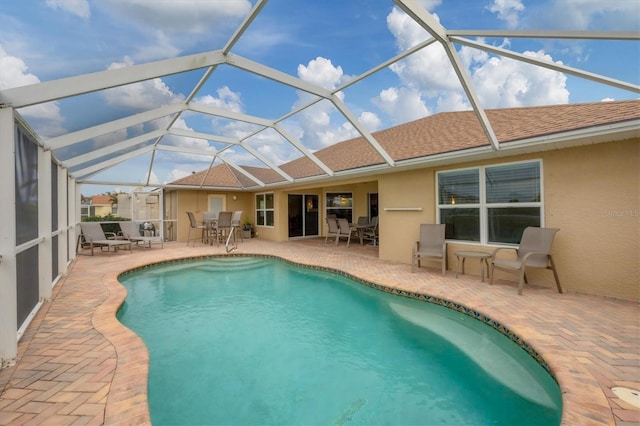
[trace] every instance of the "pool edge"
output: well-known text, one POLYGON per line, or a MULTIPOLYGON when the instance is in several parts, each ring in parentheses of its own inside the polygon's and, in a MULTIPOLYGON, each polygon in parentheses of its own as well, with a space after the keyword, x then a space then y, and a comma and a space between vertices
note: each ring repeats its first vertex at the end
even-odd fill
MULTIPOLYGON (((608 408, 608 402, 598 382, 585 367, 578 362, 575 357, 569 355, 554 345, 531 343, 526 333, 519 333, 491 318, 476 307, 471 307, 436 296, 421 292, 414 292, 391 287, 362 278, 343 270, 311 263, 306 263, 275 255, 256 252, 252 253, 209 254, 190 256, 177 256, 130 266, 123 270, 111 273, 106 281, 109 286, 116 285, 126 292, 123 286, 119 283, 118 278, 132 272, 161 264, 203 260, 210 258, 237 257, 254 257, 271 258, 298 266, 335 273, 352 279, 361 284, 383 291, 405 297, 416 296, 415 299, 433 302, 437 300, 444 302, 444 306, 472 316, 479 315, 489 321, 488 325, 493 326, 499 331, 506 330, 517 338, 513 342, 523 342, 526 346, 519 345, 531 354, 530 350, 537 355, 533 358, 545 368, 559 385, 562 397, 562 413, 561 424, 576 424, 590 418, 593 424, 607 424, 614 425, 613 413, 604 417, 597 401, 604 399, 608 408), (585 413, 585 404, 577 399, 584 396, 585 387, 591 390, 594 400, 592 413, 585 413)), ((144 349, 146 360, 144 367, 144 405, 142 399, 133 407, 129 407, 127 412, 141 420, 149 419, 147 396, 148 352, 141 339, 117 320, 116 313, 124 300, 124 296, 118 301, 111 301, 111 292, 110 290, 111 319, 133 336, 144 349)), ((108 399, 104 423, 109 424, 122 422, 125 418, 120 409, 111 409, 112 399, 108 399)), ((120 369, 120 351, 118 351, 118 369, 120 369)), ((132 356, 138 363, 142 362, 140 357, 132 356)), ((108 339, 118 348, 109 335, 105 334, 108 339)), ((140 370, 140 365, 134 365, 133 369, 140 370)), ((130 422, 133 417, 125 417, 130 422)), ((125 350, 130 351, 131 347, 127 346, 125 350)))

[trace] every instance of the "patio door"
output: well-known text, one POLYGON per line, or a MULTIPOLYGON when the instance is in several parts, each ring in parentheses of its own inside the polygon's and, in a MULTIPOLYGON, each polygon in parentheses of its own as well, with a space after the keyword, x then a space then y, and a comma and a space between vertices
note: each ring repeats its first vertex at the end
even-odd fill
POLYGON ((288 194, 288 238, 319 236, 319 215, 318 204, 319 198, 317 195, 307 194, 288 194))
POLYGON ((216 218, 221 211, 224 211, 226 203, 226 199, 224 195, 208 195, 208 211, 214 213, 216 218))

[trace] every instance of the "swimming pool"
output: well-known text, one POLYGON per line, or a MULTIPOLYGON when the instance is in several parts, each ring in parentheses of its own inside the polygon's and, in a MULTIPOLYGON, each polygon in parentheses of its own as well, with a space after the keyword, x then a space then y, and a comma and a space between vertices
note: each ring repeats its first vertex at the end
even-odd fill
POLYGON ((143 338, 150 352, 149 403, 153 424, 560 424, 561 398, 558 386, 540 364, 507 337, 469 315, 436 305, 380 292, 333 273, 309 269, 262 257, 224 257, 163 264, 130 273, 120 278, 129 294, 117 317, 143 338))

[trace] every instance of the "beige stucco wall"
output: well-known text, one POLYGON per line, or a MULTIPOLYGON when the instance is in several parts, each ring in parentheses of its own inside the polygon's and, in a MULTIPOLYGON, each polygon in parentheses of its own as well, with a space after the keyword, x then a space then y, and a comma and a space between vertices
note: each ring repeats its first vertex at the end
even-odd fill
MULTIPOLYGON (((640 301, 640 139, 621 142, 598 144, 441 167, 391 173, 371 177, 347 179, 323 185, 313 184, 295 186, 274 190, 275 208, 275 227, 254 227, 258 237, 275 241, 288 241, 287 194, 318 194, 320 201, 320 222, 321 236, 326 234, 324 206, 326 192, 351 191, 354 197, 354 218, 367 215, 367 194, 377 192, 379 197, 380 242, 379 255, 380 259, 411 263, 411 250, 415 245, 420 223, 435 223, 436 172, 442 170, 535 159, 542 159, 544 194, 544 210, 545 226, 559 228, 552 251, 564 289, 640 301), (393 211, 392 208, 416 208, 421 210, 411 211, 393 211)), ((188 225, 185 212, 191 209, 199 219, 207 207, 208 191, 178 191, 178 241, 186 240, 188 225)), ((237 201, 232 200, 232 194, 227 194, 227 210, 243 210, 255 225, 255 193, 237 193, 237 201)), ((470 244, 448 243, 448 269, 455 269, 454 252, 461 249, 491 251, 497 247, 470 244)), ((533 270, 527 275, 532 283, 555 287, 551 271, 533 270)), ((467 260, 466 273, 480 275, 479 262, 467 260)), ((436 272, 438 263, 426 262, 436 272)), ((498 272, 495 277, 514 279, 498 272)))
POLYGON ((241 223, 243 223, 247 217, 254 223, 254 217, 253 194, 247 193, 232 193, 212 192, 192 190, 179 190, 177 194, 176 206, 175 207, 177 214, 177 241, 182 241, 186 242, 189 231, 189 222, 186 213, 188 211, 194 212, 197 221, 201 223, 203 219, 203 212, 208 211, 208 203, 209 195, 223 195, 225 198, 225 210, 230 211, 242 210, 243 212, 241 223), (236 200, 232 199, 235 195, 236 200))
POLYGON ((279 190, 274 190, 274 203, 275 207, 274 216, 275 227, 255 227, 259 237, 275 241, 286 241, 289 239, 288 230, 288 194, 318 195, 319 199, 319 228, 321 237, 326 234, 325 210, 325 194, 328 192, 351 192, 353 195, 353 217, 355 221, 360 216, 367 216, 368 212, 368 193, 378 193, 378 188, 377 181, 372 181, 370 176, 366 181, 360 181, 352 179, 332 183, 331 185, 321 186, 314 185, 294 186, 279 190))
MULTIPOLYGON (((542 158, 543 169, 545 226, 561 229, 555 239, 552 252, 558 268, 561 282, 565 290, 604 295, 640 301, 640 140, 599 144, 481 162, 458 164, 447 169, 542 158)), ((379 177, 380 217, 380 258, 407 263, 411 262, 411 249, 416 240, 420 223, 435 223, 435 172, 446 168, 438 168, 383 175, 379 177), (420 212, 384 211, 384 207, 418 207, 424 209, 420 212)), ((448 244, 449 269, 455 268, 454 250, 465 249, 492 251, 495 247, 472 245, 448 244)), ((551 271, 532 271, 528 276, 532 283, 555 286, 551 271)), ((466 272, 479 275, 479 263, 467 261, 466 272)))

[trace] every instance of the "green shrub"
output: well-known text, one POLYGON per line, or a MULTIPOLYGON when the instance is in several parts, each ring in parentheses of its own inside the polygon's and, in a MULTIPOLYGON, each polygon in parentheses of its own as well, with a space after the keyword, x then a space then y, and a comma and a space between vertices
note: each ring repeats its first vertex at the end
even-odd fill
MULTIPOLYGON (((109 222, 130 221, 131 219, 113 215, 112 214, 108 214, 104 216, 97 216, 83 217, 82 220, 84 222, 109 222)), ((101 227, 105 233, 109 232, 117 234, 120 230, 119 224, 115 223, 101 223, 101 227)))

